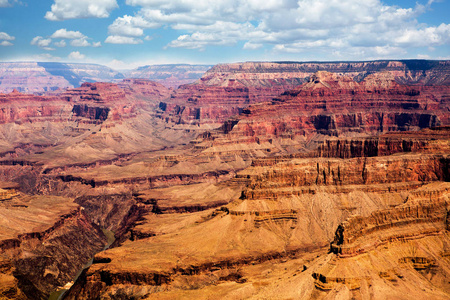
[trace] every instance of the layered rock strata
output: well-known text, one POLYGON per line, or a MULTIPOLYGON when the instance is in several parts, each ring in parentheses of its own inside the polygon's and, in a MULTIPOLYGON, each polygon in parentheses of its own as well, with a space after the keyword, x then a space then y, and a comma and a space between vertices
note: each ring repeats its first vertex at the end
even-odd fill
POLYGON ((357 83, 349 78, 337 76, 330 73, 319 73, 315 76, 311 77, 310 81, 296 90, 287 92, 270 103, 251 106, 243 112, 238 122, 230 133, 239 136, 259 137, 260 142, 263 138, 310 136, 316 132, 333 136, 339 136, 345 134, 354 134, 412 130, 434 126, 448 124, 448 110, 449 102, 447 86, 433 87, 420 87, 402 86, 396 83, 393 78, 382 74, 368 76, 364 81, 357 83))
MULTIPOLYGON (((449 86, 448 75, 449 61, 377 61, 375 62, 323 63, 273 63, 254 62, 217 65, 210 69, 196 83, 182 86, 174 92, 170 100, 161 103, 162 118, 180 123, 219 123, 242 112, 248 106, 252 104, 270 101, 286 91, 291 90, 311 80, 316 72, 328 72, 339 75, 343 75, 350 80, 357 82, 364 80, 372 74, 384 73, 401 85, 430 86, 449 86)), ((408 92, 398 87, 399 91, 391 91, 392 95, 419 93, 411 87, 408 92)), ((418 108, 417 103, 405 100, 401 109, 418 108)), ((327 107, 328 109, 334 105, 319 104, 313 105, 308 105, 307 109, 327 107)), ((355 99, 353 106, 357 105, 367 108, 367 104, 357 104, 361 99, 355 99)), ((395 116, 407 124, 409 117, 395 116)), ((416 116, 426 122, 426 116, 416 116)), ((367 89, 372 93, 380 93, 376 90, 367 89)), ((317 124, 325 121, 316 120, 317 124)), ((379 107, 380 103, 375 106, 379 107)))

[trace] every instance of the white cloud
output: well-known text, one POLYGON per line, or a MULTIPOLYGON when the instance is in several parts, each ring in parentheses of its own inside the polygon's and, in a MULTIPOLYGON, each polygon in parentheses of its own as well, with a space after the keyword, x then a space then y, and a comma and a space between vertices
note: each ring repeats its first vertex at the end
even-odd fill
POLYGON ((5 41, 1 41, 0 44, 0 46, 13 46, 13 44, 11 42, 7 41, 3 40, 5 41))
POLYGON ((70 44, 72 45, 70 46, 79 47, 87 47, 92 45, 85 39, 87 38, 79 38, 81 39, 76 39, 72 40, 70 44))
POLYGON ((166 47, 179 47, 202 50, 209 46, 226 45, 234 45, 239 42, 244 42, 244 50, 256 49, 266 45, 272 47, 274 51, 292 53, 321 51, 330 55, 372 55, 379 57, 390 55, 399 55, 412 48, 427 46, 438 46, 450 43, 450 24, 435 26, 419 23, 417 18, 428 11, 435 1, 430 0, 425 4, 414 4, 404 7, 397 5, 389 5, 379 0, 216 0, 126 0, 126 4, 141 7, 134 17, 126 15, 115 20, 109 27, 110 36, 138 37, 144 36, 146 28, 166 27, 184 31, 179 37, 169 43, 166 47))
POLYGON ((46 50, 56 50, 50 47, 49 47, 53 40, 54 39, 62 39, 52 43, 57 47, 65 47, 68 45, 64 39, 68 39, 72 41, 70 41, 70 45, 74 47, 90 47, 88 46, 96 47, 100 47, 102 42, 92 42, 92 43, 87 40, 91 38, 89 38, 80 32, 78 31, 69 31, 64 28, 55 31, 50 37, 46 38, 40 36, 36 36, 30 43, 39 47, 46 50))
POLYGON ((123 36, 119 36, 111 35, 113 36, 108 36, 105 41, 105 43, 118 44, 138 44, 142 43, 142 40, 136 38, 123 36))
POLYGON ((71 39, 77 39, 86 38, 86 36, 81 33, 82 32, 76 31, 67 31, 67 29, 63 28, 54 32, 50 37, 50 38, 71 39))
POLYGON ((35 45, 45 50, 54 50, 54 48, 49 47, 52 41, 52 39, 48 38, 44 38, 41 36, 37 36, 33 38, 30 44, 33 45, 35 45))
POLYGON ((75 51, 73 52, 71 52, 68 56, 69 59, 80 60, 81 60, 85 59, 85 55, 80 53, 81 52, 75 51))
POLYGON ((256 44, 251 42, 246 42, 243 47, 243 49, 250 50, 254 50, 262 47, 263 45, 259 43, 256 44))
POLYGON ((143 35, 143 29, 148 28, 155 28, 160 27, 160 24, 147 21, 142 16, 138 16, 132 17, 134 16, 123 15, 125 16, 117 18, 108 28, 109 35, 138 37, 143 35))
POLYGON ((450 43, 450 24, 442 24, 437 27, 428 27, 423 29, 419 29, 411 28, 404 30, 401 35, 397 38, 396 42, 401 45, 408 46, 428 46, 441 45, 445 43, 450 43))
POLYGON ((62 41, 54 42, 54 45, 57 47, 66 47, 66 43, 65 40, 60 40, 62 41))
POLYGON ((17 0, 10 0, 12 1, 4 0, 0 0, 0 7, 10 7, 14 5, 14 4, 18 4, 22 5, 22 2, 21 2, 17 0))
POLYGON ((8 34, 4 32, 0 32, 0 46, 13 46, 13 43, 11 41, 15 40, 15 37, 8 34))
POLYGON ((373 48, 375 52, 377 57, 383 57, 387 58, 392 57, 399 57, 402 55, 406 54, 406 52, 403 48, 399 47, 385 46, 377 46, 373 48))
POLYGON ((118 7, 116 0, 94 0, 96 1, 88 0, 54 0, 54 4, 51 5, 51 11, 46 12, 45 19, 53 21, 58 21, 70 19, 95 17, 96 18, 105 18, 109 17, 110 12, 118 7))
POLYGON ((195 49, 204 50, 206 46, 210 45, 221 46, 230 46, 236 43, 236 41, 232 39, 225 38, 213 33, 208 33, 196 32, 191 35, 181 35, 175 40, 169 43, 168 47, 180 47, 190 49, 195 49))
POLYGON ((15 40, 15 37, 11 36, 8 34, 4 32, 0 32, 0 40, 4 40, 9 41, 15 40))

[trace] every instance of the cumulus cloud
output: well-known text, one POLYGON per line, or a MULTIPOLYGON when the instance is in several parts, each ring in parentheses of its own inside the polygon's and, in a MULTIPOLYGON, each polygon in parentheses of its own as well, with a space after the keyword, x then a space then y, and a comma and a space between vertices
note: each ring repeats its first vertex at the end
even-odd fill
POLYGON ((50 38, 44 38, 41 36, 37 36, 33 38, 30 44, 33 45, 35 45, 45 50, 54 50, 54 48, 49 47, 52 41, 52 39, 50 38))
MULTIPOLYGON (((414 48, 426 46, 436 46, 450 43, 450 23, 433 26, 419 23, 417 18, 428 11, 435 0, 428 0, 426 4, 414 4, 410 7, 401 7, 397 5, 388 5, 379 0, 220 0, 213 1, 204 0, 126 0, 127 5, 141 7, 134 17, 126 15, 115 20, 109 27, 109 34, 116 37, 144 37, 146 28, 167 27, 182 31, 179 37, 169 43, 166 47, 178 47, 202 50, 209 46, 222 45, 234 45, 239 42, 244 42, 243 49, 252 50, 267 46, 275 51, 293 53, 316 50, 338 55, 351 54, 371 54, 380 56, 403 53, 401 48, 414 48)), ((136 42, 135 39, 127 40, 136 42)))
POLYGON ((72 45, 70 46, 79 47, 87 47, 92 45, 85 39, 87 38, 79 38, 81 39, 76 39, 72 40, 70 44, 72 45))
POLYGON ((421 29, 409 28, 403 31, 401 35, 397 38, 396 42, 401 45, 406 46, 426 46, 441 45, 445 43, 450 43, 450 24, 442 24, 437 27, 429 27, 421 29))
POLYGON ((51 38, 70 39, 77 39, 86 38, 86 36, 81 33, 82 32, 76 31, 68 31, 67 29, 63 28, 56 31, 50 36, 51 38))
POLYGON ((16 38, 12 36, 11 36, 8 34, 4 32, 0 32, 0 40, 13 40, 16 38))
POLYGON ((8 34, 4 32, 0 32, 0 46, 13 46, 13 43, 11 41, 15 40, 15 37, 8 34))
POLYGON ((81 52, 75 51, 73 52, 71 52, 68 56, 69 59, 77 60, 81 60, 85 59, 85 55, 80 53, 81 52))
POLYGON ((108 27, 108 31, 110 35, 125 36, 138 37, 143 35, 143 29, 150 28, 156 28, 160 26, 160 24, 152 22, 147 21, 141 16, 130 16, 126 15, 118 18, 108 27))
POLYGON ((65 40, 60 40, 62 41, 54 42, 54 45, 57 47, 66 47, 66 43, 65 40))
POLYGON ((54 0, 54 4, 51 5, 51 11, 46 12, 45 19, 53 21, 60 21, 69 19, 84 18, 105 18, 109 17, 110 12, 118 7, 116 0, 98 0, 94 1, 90 0, 54 0))
POLYGON ((0 46, 13 46, 13 44, 11 42, 3 40, 3 41, 0 42, 0 46))
POLYGON ((253 50, 261 48, 263 45, 259 43, 246 42, 243 47, 243 49, 249 50, 253 50))
POLYGON ((21 4, 19 5, 23 4, 19 1, 17 0, 9 0, 11 1, 5 0, 0 0, 0 7, 10 7, 14 5, 15 4, 21 4))
POLYGON ((133 38, 135 37, 130 37, 113 35, 112 36, 108 36, 105 41, 105 43, 116 44, 139 44, 143 42, 141 39, 133 38))
POLYGON ((65 39, 71 40, 70 45, 74 47, 90 47, 88 46, 96 47, 100 47, 102 42, 89 42, 90 38, 86 36, 79 31, 71 31, 63 28, 56 31, 50 36, 47 38, 40 36, 36 36, 30 43, 39 47, 46 50, 54 50, 53 48, 49 47, 53 40, 54 39, 61 39, 52 43, 57 47, 66 47, 67 45, 65 39))
POLYGON ((233 39, 219 36, 213 33, 196 32, 191 35, 181 35, 175 40, 169 43, 168 47, 180 47, 190 49, 195 49, 204 50, 207 45, 224 46, 229 46, 234 44, 237 42, 233 39))

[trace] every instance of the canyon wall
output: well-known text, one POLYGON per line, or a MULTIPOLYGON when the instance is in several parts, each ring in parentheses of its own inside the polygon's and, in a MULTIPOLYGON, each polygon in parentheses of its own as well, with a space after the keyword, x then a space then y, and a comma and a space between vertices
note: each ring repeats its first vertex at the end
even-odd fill
POLYGON ((358 133, 364 134, 381 132, 414 130, 441 125, 447 125, 449 121, 448 116, 449 107, 448 86, 427 87, 423 86, 406 86, 396 83, 391 75, 386 73, 381 73, 368 76, 363 81, 358 83, 347 77, 325 72, 320 72, 310 78, 309 82, 294 90, 289 91, 269 102, 251 106, 244 110, 230 134, 236 136, 252 136, 266 139, 279 137, 310 136, 315 133, 319 133, 332 136, 339 136, 358 133))

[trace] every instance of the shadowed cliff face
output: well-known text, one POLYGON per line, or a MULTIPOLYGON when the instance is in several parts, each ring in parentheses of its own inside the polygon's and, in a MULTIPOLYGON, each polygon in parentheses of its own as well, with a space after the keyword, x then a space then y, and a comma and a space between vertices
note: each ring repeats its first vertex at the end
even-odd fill
POLYGON ((51 291, 68 283, 84 261, 94 256, 93 265, 84 271, 67 294, 68 299, 262 298, 348 299, 414 296, 420 299, 448 299, 448 268, 449 130, 449 91, 447 85, 436 85, 431 78, 447 67, 445 63, 409 65, 402 62, 374 62, 335 64, 300 64, 295 65, 258 63, 216 66, 197 83, 174 91, 156 83, 140 79, 125 80, 117 84, 89 83, 53 96, 35 96, 13 93, 0 95, 0 198, 1 228, 10 235, 1 237, 0 294, 12 298, 46 297, 51 291), (114 231, 116 239, 111 249, 94 254, 102 249, 106 239, 99 228, 114 231), (325 66, 335 71, 347 69, 346 75, 311 71, 325 66), (414 80, 414 85, 403 85, 401 79, 414 80), (424 76, 412 73, 424 69, 424 76))

